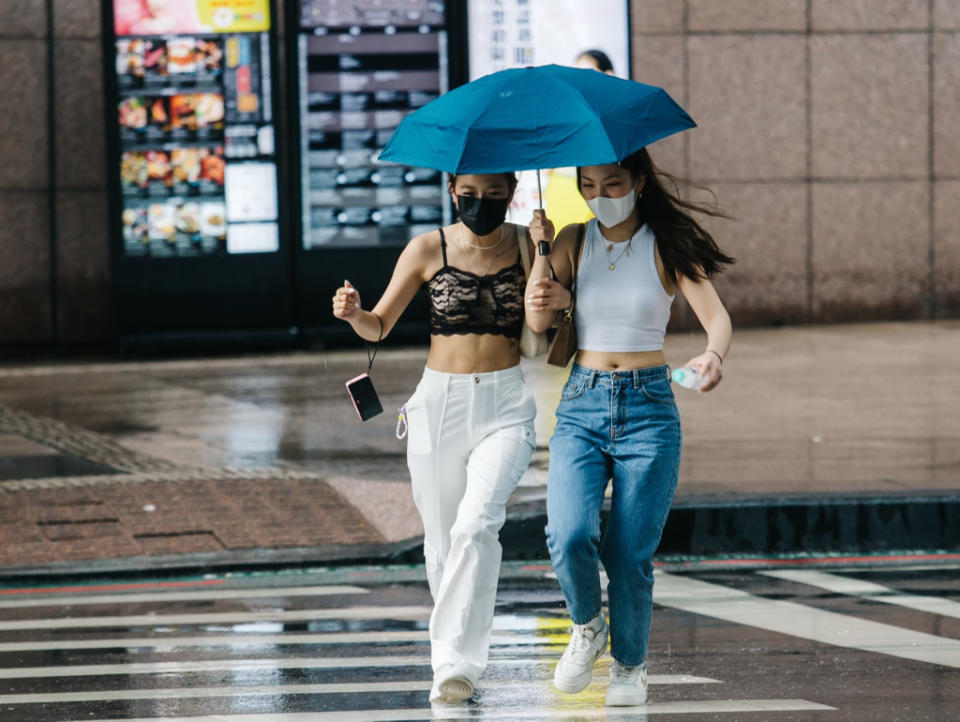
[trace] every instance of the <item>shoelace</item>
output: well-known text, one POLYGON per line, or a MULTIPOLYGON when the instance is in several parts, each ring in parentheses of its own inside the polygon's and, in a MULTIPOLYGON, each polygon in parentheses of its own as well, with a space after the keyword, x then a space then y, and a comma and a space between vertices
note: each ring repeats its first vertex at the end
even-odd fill
POLYGON ((613 669, 613 675, 611 683, 624 684, 635 684, 638 678, 642 676, 645 672, 645 666, 641 664, 631 667, 624 666, 619 664, 614 664, 613 669))
POLYGON ((573 625, 573 630, 569 649, 573 655, 578 655, 588 651, 592 643, 597 638, 597 632, 585 625, 573 625))

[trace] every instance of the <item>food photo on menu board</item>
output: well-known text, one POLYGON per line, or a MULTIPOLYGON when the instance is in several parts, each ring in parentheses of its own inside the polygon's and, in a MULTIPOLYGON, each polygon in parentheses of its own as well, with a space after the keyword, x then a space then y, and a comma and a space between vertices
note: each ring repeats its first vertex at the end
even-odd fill
POLYGON ((137 95, 122 98, 118 107, 119 114, 118 119, 122 140, 133 142, 141 142, 155 140, 163 140, 170 132, 170 121, 168 105, 168 99, 161 96, 145 96, 137 95))
POLYGON ((113 0, 114 26, 116 36, 161 35, 199 33, 256 32, 270 30, 269 0, 113 0))
POLYGON ((135 255, 146 255, 166 257, 200 255, 224 250, 227 233, 225 203, 221 200, 188 200, 172 198, 162 201, 142 203, 125 208, 122 214, 122 233, 126 251, 135 255))
POLYGON ((215 38, 200 38, 186 37, 169 39, 123 38, 116 40, 116 67, 121 88, 148 87, 170 84, 178 86, 209 83, 217 83, 223 72, 224 51, 222 40, 215 38))
POLYGON ((173 191, 178 194, 223 194, 225 160, 223 154, 223 147, 216 148, 182 148, 171 150, 172 183, 173 191))
POLYGON ((139 38, 123 38, 116 41, 116 68, 121 86, 140 86, 161 81, 165 78, 167 72, 166 51, 166 44, 163 40, 139 38))
POLYGON ((196 94, 181 94, 173 95, 170 99, 170 126, 173 133, 187 131, 194 133, 211 129, 222 130, 224 126, 224 103, 222 95, 214 93, 198 93, 196 94))

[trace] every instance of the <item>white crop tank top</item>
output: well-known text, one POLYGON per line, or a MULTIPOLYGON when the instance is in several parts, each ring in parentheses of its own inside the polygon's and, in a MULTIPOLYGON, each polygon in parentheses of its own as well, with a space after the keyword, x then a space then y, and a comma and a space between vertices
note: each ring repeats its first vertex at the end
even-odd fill
POLYGON ((609 256, 606 250, 607 241, 602 237, 597 220, 591 218, 586 227, 581 260, 576 276, 576 297, 574 317, 580 349, 604 352, 627 352, 661 350, 674 296, 665 292, 657 270, 655 256, 655 236, 645 223, 633 236, 629 254, 623 253, 624 243, 616 243, 609 256), (615 261, 615 269, 610 270, 611 259, 615 261))

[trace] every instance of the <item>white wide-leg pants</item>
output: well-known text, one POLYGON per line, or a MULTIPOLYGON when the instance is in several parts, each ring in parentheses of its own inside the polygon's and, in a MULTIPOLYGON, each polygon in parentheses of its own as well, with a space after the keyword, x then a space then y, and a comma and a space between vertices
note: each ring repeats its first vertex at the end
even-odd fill
POLYGON ((429 627, 433 672, 449 664, 476 684, 486 665, 501 558, 499 531, 505 521, 507 501, 530 462, 535 443, 533 421, 536 413, 535 400, 523 381, 519 365, 502 371, 452 375, 427 368, 414 394, 405 406, 409 431, 407 455, 414 501, 422 518, 425 533, 424 550, 428 582, 435 604, 429 627))

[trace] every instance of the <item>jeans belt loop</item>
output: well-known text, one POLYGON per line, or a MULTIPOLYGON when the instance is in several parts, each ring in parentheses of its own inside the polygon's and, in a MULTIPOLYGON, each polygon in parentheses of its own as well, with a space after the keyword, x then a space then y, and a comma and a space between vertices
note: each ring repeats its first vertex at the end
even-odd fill
POLYGON ((594 388, 595 382, 597 376, 597 372, 595 369, 591 371, 590 376, 588 382, 588 388, 594 388))
POLYGON ((641 388, 641 384, 640 373, 639 369, 632 369, 633 383, 633 387, 635 390, 641 388))

